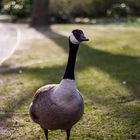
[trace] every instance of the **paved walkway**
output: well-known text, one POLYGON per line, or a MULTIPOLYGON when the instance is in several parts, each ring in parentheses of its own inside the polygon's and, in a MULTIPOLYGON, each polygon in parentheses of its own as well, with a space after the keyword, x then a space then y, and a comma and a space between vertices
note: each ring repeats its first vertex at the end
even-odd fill
MULTIPOLYGON (((33 39, 47 39, 47 41, 51 41, 51 39, 47 38, 47 34, 48 35, 53 37, 54 35, 53 33, 48 31, 43 33, 40 32, 33 28, 29 27, 29 25, 27 24, 20 24, 6 23, 2 23, 0 19, 0 65, 6 60, 11 57, 15 50, 22 48, 22 49, 26 49, 25 43, 26 44, 28 42, 33 41, 33 39)), ((61 32, 61 34, 68 36, 68 33, 66 32, 61 32)))
POLYGON ((19 45, 21 37, 21 33, 19 28, 18 28, 12 24, 10 24, 0 23, 0 65, 13 54, 13 53, 19 45))

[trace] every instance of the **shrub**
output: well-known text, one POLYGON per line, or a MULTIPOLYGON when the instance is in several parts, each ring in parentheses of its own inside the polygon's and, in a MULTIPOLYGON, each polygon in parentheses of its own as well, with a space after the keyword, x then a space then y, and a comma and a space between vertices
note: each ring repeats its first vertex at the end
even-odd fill
POLYGON ((79 17, 83 17, 87 15, 86 12, 86 7, 85 2, 87 1, 83 0, 81 3, 81 0, 63 0, 55 1, 57 0, 54 0, 50 1, 49 11, 50 15, 55 22, 60 22, 58 23, 64 22, 62 23, 72 22, 70 21, 74 19, 72 18, 79 17))
POLYGON ((126 4, 122 3, 120 4, 115 4, 110 8, 112 9, 107 10, 108 17, 109 16, 110 16, 114 18, 128 17, 128 16, 130 13, 130 9, 126 4))
POLYGON ((19 17, 21 17, 21 18, 29 15, 31 11, 31 7, 30 9, 31 6, 28 0, 15 0, 17 1, 13 0, 9 2, 4 5, 3 12, 4 13, 19 17))

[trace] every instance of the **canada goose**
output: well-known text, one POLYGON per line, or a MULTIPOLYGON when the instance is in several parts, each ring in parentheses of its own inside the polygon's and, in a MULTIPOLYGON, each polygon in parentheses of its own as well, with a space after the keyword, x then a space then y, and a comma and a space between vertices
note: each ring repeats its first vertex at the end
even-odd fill
POLYGON ((66 130, 67 138, 67 140, 69 140, 72 126, 79 121, 82 116, 84 109, 84 105, 83 100, 78 90, 77 90, 75 81, 74 72, 76 57, 80 42, 84 41, 88 41, 88 40, 84 35, 83 31, 82 31, 78 29, 72 31, 69 37, 69 55, 67 64, 65 72, 63 78, 60 83, 61 84, 54 84, 46 85, 38 89, 36 93, 30 106, 30 115, 33 121, 39 124, 44 131, 47 140, 48 140, 48 129, 50 130, 54 130, 59 129, 66 130))

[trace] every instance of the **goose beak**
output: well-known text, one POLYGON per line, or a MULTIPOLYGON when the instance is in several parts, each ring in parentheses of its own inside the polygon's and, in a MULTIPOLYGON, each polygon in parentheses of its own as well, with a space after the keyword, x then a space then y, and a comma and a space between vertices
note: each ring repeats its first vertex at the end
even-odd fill
POLYGON ((88 41, 90 40, 83 35, 85 34, 81 34, 79 39, 80 43, 82 41, 88 41))

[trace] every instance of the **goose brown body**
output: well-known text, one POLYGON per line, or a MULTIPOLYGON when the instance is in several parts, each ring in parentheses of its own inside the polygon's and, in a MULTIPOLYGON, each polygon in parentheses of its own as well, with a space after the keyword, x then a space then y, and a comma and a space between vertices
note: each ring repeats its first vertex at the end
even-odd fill
POLYGON ((72 127, 75 123, 79 121, 82 116, 84 108, 83 101, 83 100, 78 90, 76 89, 75 82, 74 80, 62 80, 62 81, 60 84, 56 85, 48 85, 44 86, 37 90, 32 103, 31 102, 30 111, 30 115, 33 120, 34 121, 39 124, 42 128, 46 128, 52 130, 61 129, 65 130, 72 127), (68 84, 72 85, 71 87, 67 86, 68 84))

